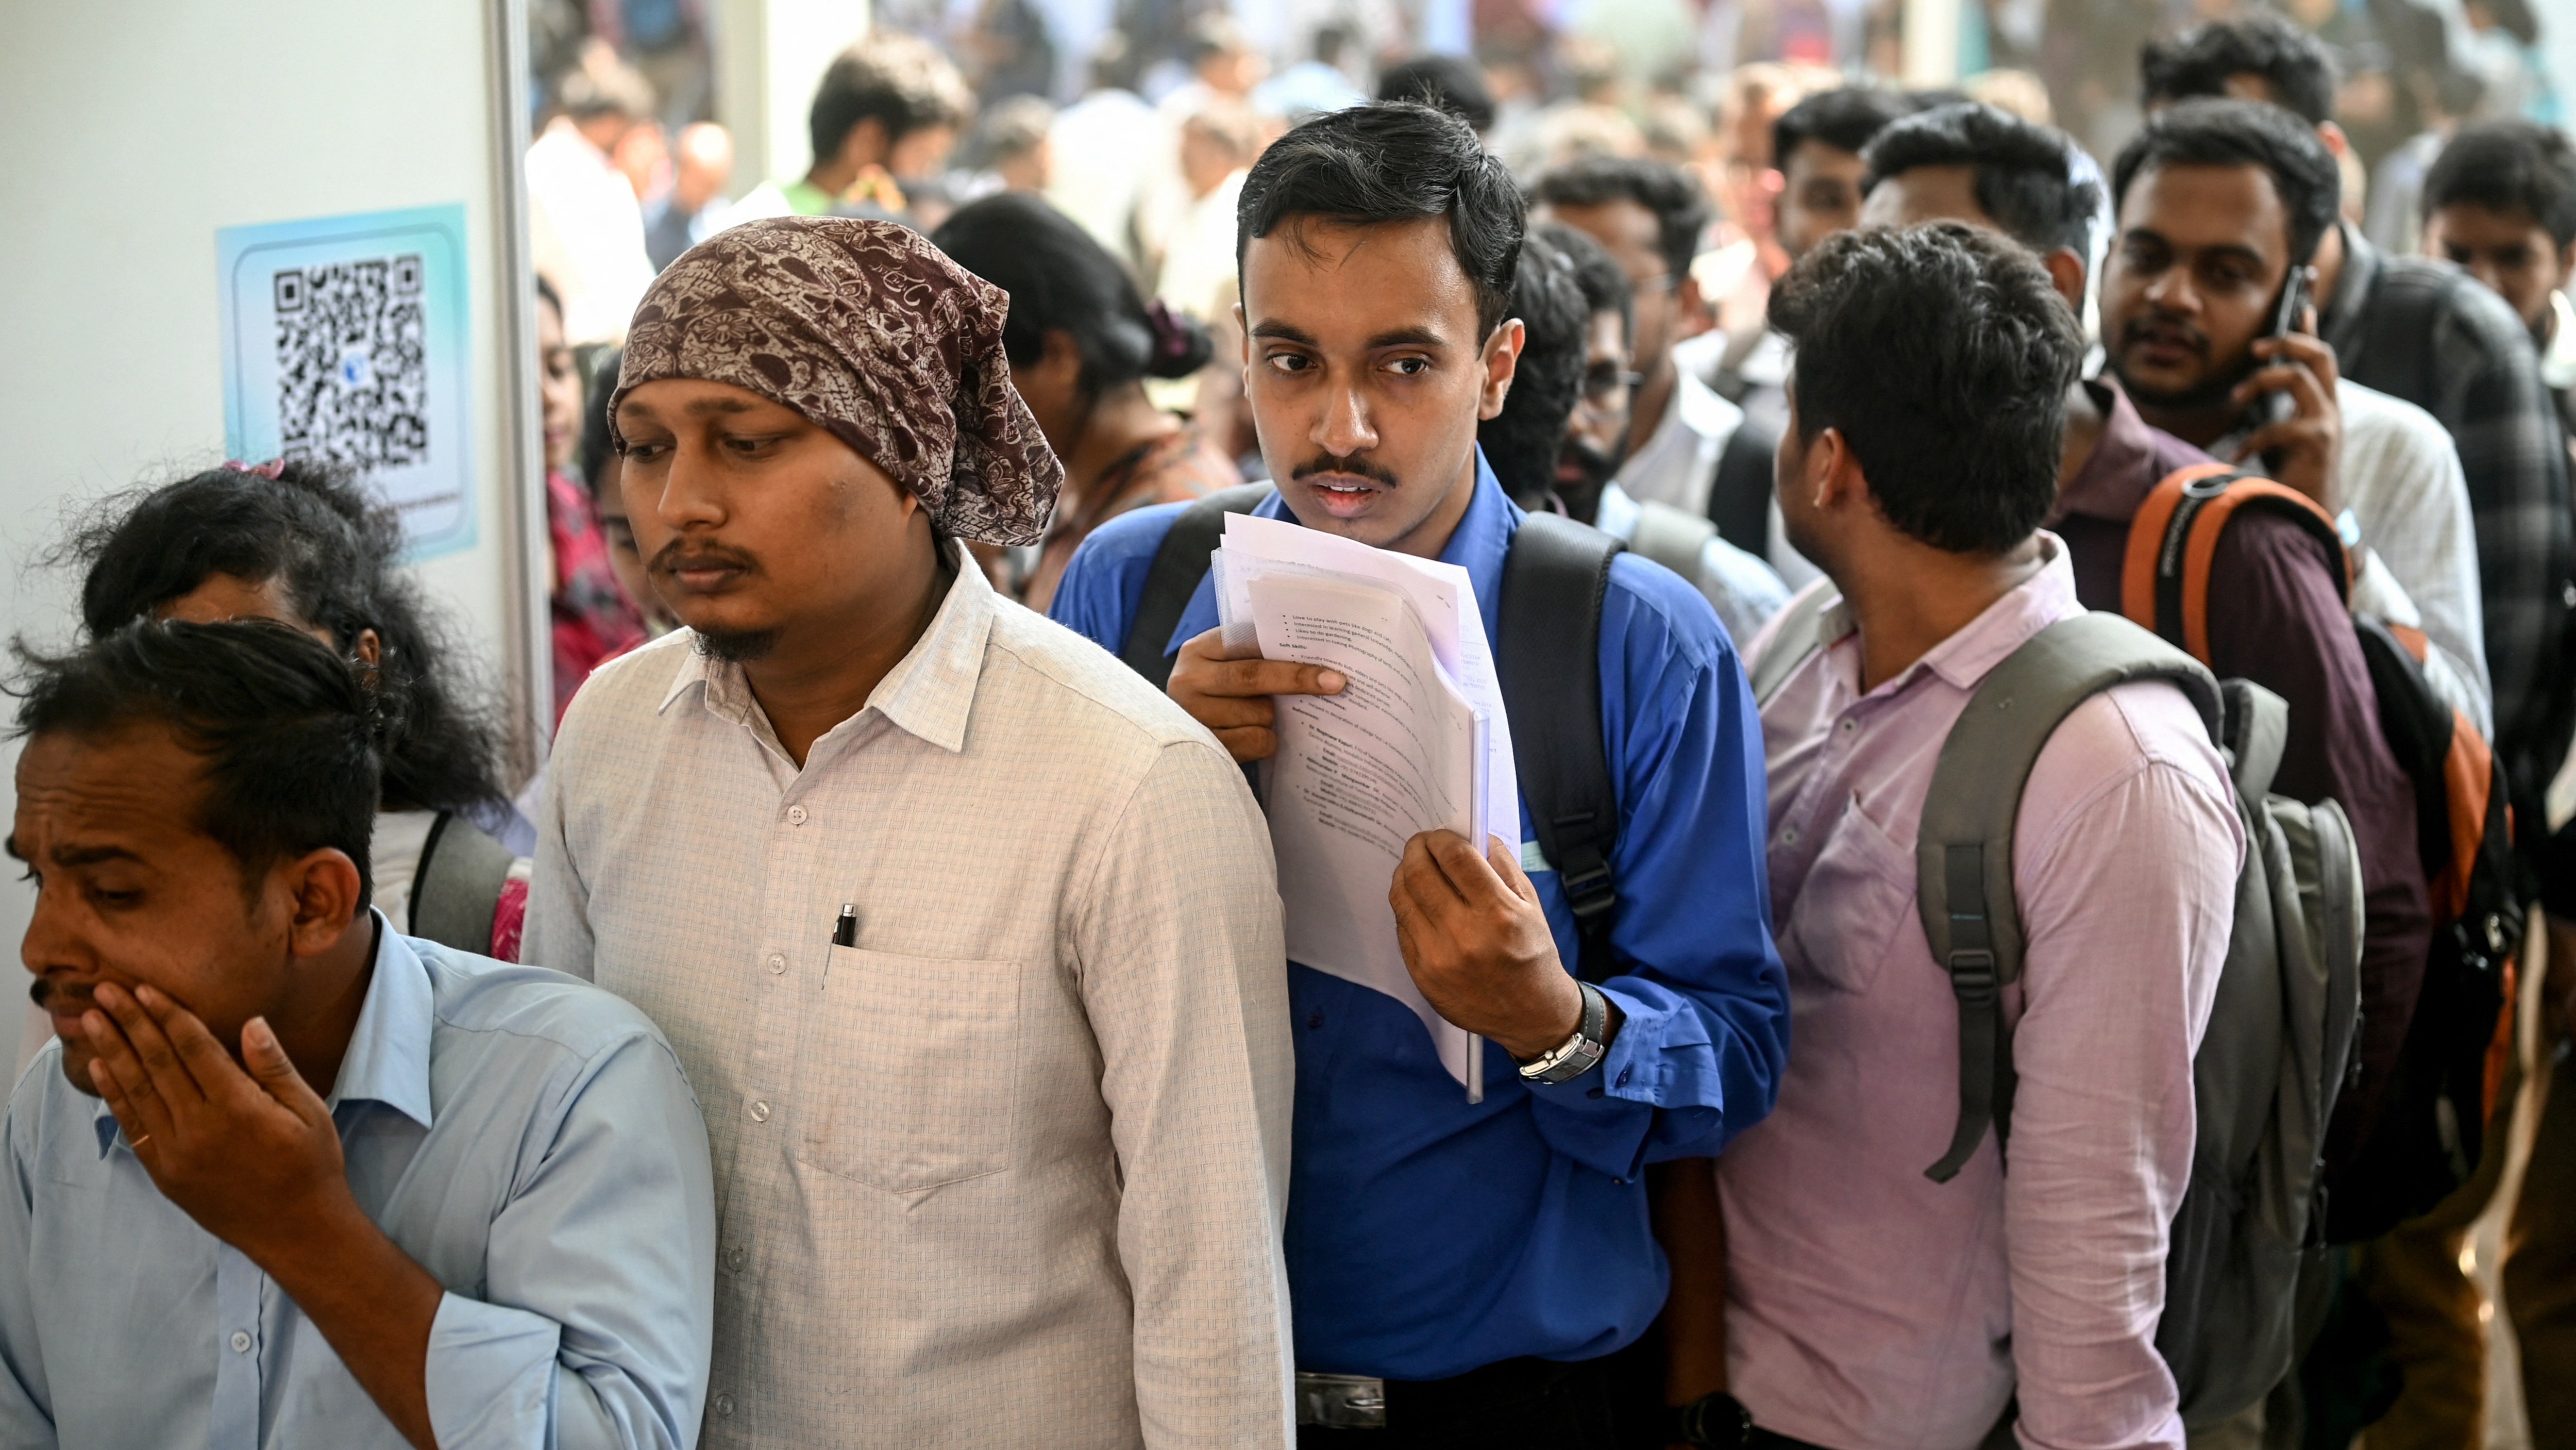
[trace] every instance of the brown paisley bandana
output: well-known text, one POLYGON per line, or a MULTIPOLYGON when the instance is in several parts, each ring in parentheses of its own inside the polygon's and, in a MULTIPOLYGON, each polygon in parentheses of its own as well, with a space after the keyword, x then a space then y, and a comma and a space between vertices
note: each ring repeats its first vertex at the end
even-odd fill
POLYGON ((677 377, 729 383, 792 408, 830 431, 921 499, 933 520, 957 537, 999 545, 1038 543, 1061 485, 1063 470, 1010 379, 1001 341, 1007 294, 960 268, 915 232, 887 221, 783 216, 735 225, 687 251, 655 280, 634 315, 610 416, 625 393, 646 382, 677 377))

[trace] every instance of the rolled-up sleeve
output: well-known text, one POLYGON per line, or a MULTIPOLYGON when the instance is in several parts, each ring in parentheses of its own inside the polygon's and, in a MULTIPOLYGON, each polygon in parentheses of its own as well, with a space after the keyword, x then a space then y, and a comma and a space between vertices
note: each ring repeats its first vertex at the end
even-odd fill
MULTIPOLYGON (((2246 846, 2214 758, 2188 763, 2148 757, 2077 802, 2015 853, 2028 940, 2012 1054, 2017 1074, 2004 1193, 2020 1440, 2034 1450, 2111 1450, 2184 1444, 2172 1378, 2153 1342, 2162 1309, 2168 1228, 2188 1182, 2194 1144, 2193 1057, 2207 1022, 2232 922, 2235 880, 2246 846)), ((2048 781, 2052 743, 2024 791, 2024 823, 2033 823, 2031 802, 2065 798, 2048 781)), ((2190 708, 2174 697, 2149 704, 2182 719, 2190 708)), ((2136 708, 2140 692, 2171 693, 2156 685, 2116 691, 2136 708)))
MULTIPOLYGON (((1615 1178, 1632 1178, 1645 1161, 1710 1154, 1770 1112, 1787 1055, 1787 979, 1772 939, 1765 858, 1766 800, 1759 719, 1739 659, 1703 599, 1671 573, 1630 555, 1615 560, 1601 625, 1602 720, 1621 807, 1621 826, 1611 857, 1618 903, 1609 942, 1618 968, 1603 988, 1625 1019, 1603 1062, 1583 1078, 1532 1094, 1536 1124, 1554 1150, 1615 1178)), ((1550 903, 1561 949, 1572 940, 1571 919, 1550 903)))
POLYGON ((1135 1385, 1147 1447, 1284 1447, 1292 1442, 1288 1303, 1280 1241, 1286 1200, 1292 1063, 1282 925, 1267 830, 1240 772, 1209 739, 1166 744, 1121 809, 1071 921, 1122 1180, 1116 1244, 1133 1296, 1135 1385))
POLYGON ((697 1439, 712 1342, 715 1215, 703 1118, 676 1061, 660 1041, 637 1034, 606 1050, 570 1083, 551 1138, 534 1147, 510 1199, 491 1226, 483 1299, 447 1294, 434 1321, 425 1377, 433 1428, 445 1450, 687 1450, 697 1439))

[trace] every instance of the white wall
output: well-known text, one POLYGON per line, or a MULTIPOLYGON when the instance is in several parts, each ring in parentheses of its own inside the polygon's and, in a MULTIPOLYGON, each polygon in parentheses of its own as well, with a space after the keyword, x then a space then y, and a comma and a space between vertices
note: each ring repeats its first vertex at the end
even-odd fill
MULTIPOLYGON (((487 17, 505 13, 500 2, 354 3, 342 0, 8 0, 0 5, 0 135, 9 138, 0 183, 0 481, 0 628, 47 641, 64 637, 70 581, 26 565, 57 537, 66 514, 102 493, 220 461, 224 445, 214 231, 220 226, 461 201, 468 215, 472 380, 479 543, 422 567, 431 591, 452 610, 492 679, 502 679, 511 638, 528 636, 522 528, 529 492, 514 485, 524 450, 502 405, 512 386, 501 337, 518 323, 501 305, 497 118, 487 17)), ((22 936, 30 895, 14 882, 0 887, 0 941, 22 936)))

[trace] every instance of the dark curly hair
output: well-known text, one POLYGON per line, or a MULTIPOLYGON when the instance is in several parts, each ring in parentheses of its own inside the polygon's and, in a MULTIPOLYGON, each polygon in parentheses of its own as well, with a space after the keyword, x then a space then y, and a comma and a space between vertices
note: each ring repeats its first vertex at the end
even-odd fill
POLYGON ((1457 115, 1414 101, 1380 101, 1322 114, 1293 128, 1261 154, 1245 178, 1237 208, 1237 263, 1239 272, 1248 245, 1297 216, 1363 226, 1445 217, 1454 256, 1476 296, 1480 330, 1487 335, 1505 318, 1526 219, 1520 191, 1503 163, 1485 151, 1475 131, 1457 115))
POLYGON ((1657 220, 1660 254, 1675 285, 1686 277, 1712 213, 1701 187, 1688 173, 1668 163, 1644 158, 1596 156, 1571 161, 1540 176, 1531 190, 1536 201, 1557 207, 1592 207, 1625 200, 1641 207, 1657 220))
POLYGON ((2453 204, 2469 204, 2501 214, 2526 213, 2562 248, 2576 242, 2576 150, 2562 132, 2527 120, 2506 120, 2463 127, 2454 135, 2426 174, 2421 204, 2425 217, 2453 204))
POLYGON ((2286 20, 2269 14, 2207 23, 2168 41, 2150 41, 2140 52, 2142 99, 2145 104, 2230 95, 2226 83, 2237 74, 2252 74, 2263 80, 2277 103, 2304 118, 2312 127, 2332 117, 2338 78, 2333 57, 2320 40, 2286 20))
POLYGON ((1862 153, 1868 169, 1862 188, 1865 195, 1881 181, 1926 166, 1966 166, 1973 170, 1973 191, 1980 208, 2002 229, 2038 253, 2067 249, 2080 258, 2088 256, 2093 219, 2101 197, 2093 181, 2075 179, 2068 140, 2059 133, 1984 104, 1968 102, 1931 109, 1895 122, 1870 141, 1862 153))
POLYGON ((2116 215, 2134 181, 2146 170, 2172 166, 2259 167, 2268 173, 2286 215, 2288 253, 2294 265, 2307 264, 2326 230, 2336 223, 2341 195, 2341 175, 2333 158, 2317 135, 2280 107, 2248 100, 2199 99, 2183 102, 2157 114, 2122 148, 2111 168, 2112 201, 2116 215))
POLYGON ((1905 229, 1864 229, 1838 233, 1806 254, 1770 295, 1769 322, 1793 342, 1795 423, 1809 442, 1828 426, 1838 430, 1857 458, 1881 516, 1907 536, 1953 554, 1999 554, 2032 535, 2056 498, 2066 394, 2077 377, 2085 346, 2076 319, 2037 260, 2008 237, 1948 220, 1905 229))
POLYGON ((1524 343, 1501 412, 1478 425, 1478 442, 1500 485, 1524 507, 1540 507, 1554 485, 1559 450, 1583 380, 1588 309, 1569 257, 1535 232, 1524 239, 1509 313, 1524 323, 1524 343))
POLYGON ((360 874, 361 901, 372 893, 371 832, 379 790, 377 706, 357 669, 307 634, 268 620, 209 625, 143 620, 106 632, 64 655, 43 655, 16 644, 17 676, 8 690, 19 699, 12 735, 23 738, 54 733, 93 740, 140 722, 162 722, 206 762, 196 825, 236 858, 246 890, 277 860, 330 846, 348 855, 360 874))
POLYGON ((373 673, 383 740, 383 804, 388 809, 468 810, 507 801, 499 777, 498 730, 489 707, 460 677, 448 631, 398 565, 402 545, 399 520, 391 508, 369 497, 350 474, 319 462, 298 460, 283 463, 277 477, 227 466, 104 500, 54 556, 81 569, 82 626, 91 639, 104 639, 222 573, 257 585, 277 580, 300 620, 329 634, 342 657, 354 657, 362 632, 374 631, 380 654, 373 673))

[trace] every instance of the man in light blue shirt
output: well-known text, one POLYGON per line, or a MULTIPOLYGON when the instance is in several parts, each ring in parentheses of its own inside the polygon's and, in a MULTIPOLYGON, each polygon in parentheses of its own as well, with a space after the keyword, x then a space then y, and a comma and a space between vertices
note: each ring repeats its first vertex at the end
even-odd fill
POLYGON ((57 1035, 12 1093, 0 1149, 0 1443, 12 1447, 686 1447, 695 1444, 708 1369, 714 1256, 711 1181, 701 1115, 670 1049, 642 1013, 557 972, 512 967, 401 936, 365 904, 378 766, 369 687, 325 646, 284 625, 142 623, 26 670, 16 727, 24 740, 9 847, 39 891, 21 954, 57 1035))

